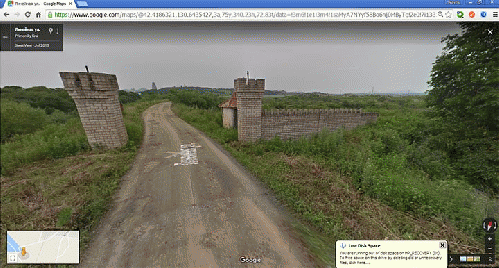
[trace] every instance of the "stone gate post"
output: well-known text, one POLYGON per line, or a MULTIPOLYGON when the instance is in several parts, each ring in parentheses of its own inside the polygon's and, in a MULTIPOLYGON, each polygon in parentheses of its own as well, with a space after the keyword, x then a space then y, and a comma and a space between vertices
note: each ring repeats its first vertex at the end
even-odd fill
POLYGON ((128 137, 125 127, 118 97, 118 92, 119 88, 116 76, 112 74, 80 72, 60 72, 60 76, 66 90, 74 100, 78 111, 90 145, 94 148, 101 146, 109 149, 121 147, 127 143, 128 137))
POLYGON ((262 124, 261 118, 262 110, 262 101, 265 85, 265 79, 254 79, 238 78, 234 80, 234 88, 236 93, 237 103, 237 117, 238 139, 240 141, 248 141, 253 142, 257 140, 261 137, 262 132, 261 128, 262 124))

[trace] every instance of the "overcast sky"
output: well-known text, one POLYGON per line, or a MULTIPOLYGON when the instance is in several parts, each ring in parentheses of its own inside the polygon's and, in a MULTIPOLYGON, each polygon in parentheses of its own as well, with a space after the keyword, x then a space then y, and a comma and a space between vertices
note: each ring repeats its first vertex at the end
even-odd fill
POLYGON ((374 92, 423 92, 429 88, 426 83, 436 56, 442 53, 441 38, 447 35, 462 32, 456 23, 290 23, 78 23, 64 23, 64 52, 0 52, 0 86, 13 85, 28 87, 41 85, 49 87, 63 87, 59 71, 85 71, 84 66, 88 65, 91 72, 103 72, 117 75, 120 89, 141 88, 150 88, 154 81, 158 88, 183 85, 231 88, 236 77, 245 77, 246 71, 250 71, 250 78, 266 78, 266 89, 309 92, 342 93, 368 93, 374 85, 374 92))

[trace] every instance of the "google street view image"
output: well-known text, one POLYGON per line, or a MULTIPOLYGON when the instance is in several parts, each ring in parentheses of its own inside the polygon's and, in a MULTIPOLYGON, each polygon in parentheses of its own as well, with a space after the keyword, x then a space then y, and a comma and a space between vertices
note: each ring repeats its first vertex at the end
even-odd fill
MULTIPOLYGON (((405 267, 403 262, 418 261, 426 267, 498 267, 499 249, 496 234, 499 217, 499 23, 480 22, 293 22, 84 22, 66 22, 50 26, 50 34, 61 35, 63 51, 0 51, 1 127, 1 266, 16 267, 257 267, 405 267), (375 266, 376 261, 397 263, 375 266)), ((11 28, 30 29, 39 26, 27 23, 11 28)))

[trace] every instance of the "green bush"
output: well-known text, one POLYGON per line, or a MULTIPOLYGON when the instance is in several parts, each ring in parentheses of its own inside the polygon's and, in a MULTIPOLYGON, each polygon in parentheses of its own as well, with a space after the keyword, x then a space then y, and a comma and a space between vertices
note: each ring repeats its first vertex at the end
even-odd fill
POLYGON ((311 145, 313 145, 312 149, 310 153, 312 155, 319 155, 325 157, 334 157, 337 153, 339 147, 345 143, 345 132, 343 128, 341 128, 336 131, 332 132, 325 128, 322 131, 315 135, 312 135, 311 140, 311 145))
POLYGON ((401 164, 397 157, 388 157, 374 161, 369 161, 364 167, 360 188, 369 195, 377 198, 394 208, 401 211, 409 211, 423 214, 429 212, 426 208, 430 205, 432 200, 427 187, 422 181, 422 177, 418 177, 416 173, 400 168, 401 164))
POLYGON ((428 145, 428 140, 424 141, 426 142, 411 145, 407 147, 408 162, 412 164, 415 168, 419 168, 427 173, 430 179, 434 179, 443 180, 452 178, 453 171, 448 159, 446 152, 438 149, 431 149, 428 145))
POLYGON ((410 145, 407 149, 408 161, 415 167, 424 170, 433 179, 447 179, 452 178, 464 180, 475 187, 487 192, 499 192, 499 143, 493 138, 485 136, 474 131, 459 130, 455 125, 449 124, 438 118, 430 118, 425 115, 421 115, 405 130, 400 130, 404 139, 408 140, 410 145))
POLYGON ((491 139, 483 138, 482 139, 464 140, 455 143, 455 148, 456 154, 455 154, 452 165, 458 174, 466 178, 468 182, 483 191, 499 192, 499 146, 498 142, 491 139))
POLYGON ((21 135, 33 133, 37 130, 42 129, 46 125, 49 120, 44 110, 32 108, 32 107, 25 103, 18 103, 13 101, 1 99, 1 139, 2 143, 17 134, 21 135))
POLYGON ((53 110, 52 113, 50 113, 48 117, 49 119, 52 123, 61 124, 65 124, 68 120, 72 118, 76 118, 77 117, 73 114, 68 114, 63 112, 59 110, 53 110))

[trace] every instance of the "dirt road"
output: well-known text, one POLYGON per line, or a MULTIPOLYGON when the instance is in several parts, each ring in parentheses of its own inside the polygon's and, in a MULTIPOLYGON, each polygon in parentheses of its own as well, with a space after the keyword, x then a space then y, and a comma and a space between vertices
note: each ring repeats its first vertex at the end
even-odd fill
POLYGON ((277 204, 268 192, 223 150, 198 131, 177 117, 171 112, 169 103, 162 103, 149 108, 144 115, 146 127, 144 142, 130 171, 124 178, 113 207, 101 222, 87 251, 82 253, 81 267, 314 267, 305 248, 293 236, 288 215, 277 204), (240 263, 241 256, 252 259, 260 259, 259 263, 240 263))

